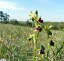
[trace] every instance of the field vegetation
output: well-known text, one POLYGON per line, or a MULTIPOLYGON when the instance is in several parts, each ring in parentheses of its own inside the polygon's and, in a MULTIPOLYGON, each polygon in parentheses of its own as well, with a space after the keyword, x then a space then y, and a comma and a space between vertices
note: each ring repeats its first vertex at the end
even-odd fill
MULTIPOLYGON (((9 61, 32 61, 33 56, 32 58, 33 54, 33 42, 28 40, 28 38, 31 32, 32 33, 33 33, 34 27, 30 28, 32 27, 19 26, 19 25, 3 24, 0 24, 0 59, 5 58, 9 61)), ((52 35, 52 39, 53 39, 55 44, 54 47, 54 49, 53 46, 51 51, 54 50, 54 53, 56 53, 58 52, 58 53, 57 56, 56 60, 57 59, 56 61, 63 61, 64 59, 64 45, 62 49, 61 47, 64 41, 64 31, 62 30, 51 30, 53 34, 52 35), (59 53, 58 50, 59 51, 60 48, 60 52, 59 53)), ((40 38, 38 42, 38 46, 36 47, 40 48, 40 44, 41 46, 43 44, 47 49, 46 43, 47 45, 47 36, 45 32, 43 31, 42 31, 39 36, 39 38, 40 38)))

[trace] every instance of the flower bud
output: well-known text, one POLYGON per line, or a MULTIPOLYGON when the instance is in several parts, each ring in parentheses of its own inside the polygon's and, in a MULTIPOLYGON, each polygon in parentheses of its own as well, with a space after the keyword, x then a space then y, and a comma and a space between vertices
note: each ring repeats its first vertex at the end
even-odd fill
POLYGON ((51 39, 50 44, 52 46, 54 46, 54 43, 51 39))
POLYGON ((36 10, 35 14, 38 15, 38 11, 36 10))
POLYGON ((44 50, 40 50, 40 54, 44 54, 45 53, 44 50))
POLYGON ((45 48, 42 44, 41 46, 41 49, 44 50, 45 50, 45 48))
POLYGON ((34 18, 32 16, 32 21, 34 21, 34 18))
POLYGON ((29 42, 31 39, 33 38, 29 38, 29 42))

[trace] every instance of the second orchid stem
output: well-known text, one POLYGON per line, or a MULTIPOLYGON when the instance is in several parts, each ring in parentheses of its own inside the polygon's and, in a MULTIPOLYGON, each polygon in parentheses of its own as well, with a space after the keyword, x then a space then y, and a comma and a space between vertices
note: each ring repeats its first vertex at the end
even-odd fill
POLYGON ((33 57, 33 61, 36 61, 36 40, 35 33, 33 38, 34 44, 34 52, 33 57))

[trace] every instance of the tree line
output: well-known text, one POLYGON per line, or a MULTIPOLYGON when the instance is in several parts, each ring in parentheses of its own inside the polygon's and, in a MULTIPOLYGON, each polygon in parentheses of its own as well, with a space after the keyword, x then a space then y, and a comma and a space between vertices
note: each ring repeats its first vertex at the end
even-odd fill
MULTIPOLYGON (((7 13, 2 12, 4 11, 0 11, 0 23, 11 24, 16 25, 25 26, 34 27, 35 24, 32 22, 30 22, 30 20, 23 21, 19 21, 16 19, 9 19, 10 17, 11 16, 7 13)), ((64 22, 44 22, 44 25, 52 25, 53 26, 52 29, 55 30, 64 29, 64 22)))
POLYGON ((28 26, 32 26, 32 22, 28 21, 30 20, 24 21, 19 21, 16 19, 9 19, 10 17, 11 16, 7 13, 2 12, 4 11, 0 11, 0 23, 11 24, 17 25, 28 26))

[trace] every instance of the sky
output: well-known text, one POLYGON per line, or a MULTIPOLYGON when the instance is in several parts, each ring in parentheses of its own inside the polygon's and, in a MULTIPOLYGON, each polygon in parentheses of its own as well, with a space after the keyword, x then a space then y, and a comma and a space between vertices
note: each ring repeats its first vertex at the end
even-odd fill
POLYGON ((10 15, 10 19, 14 19, 13 18, 18 20, 21 21, 25 21, 29 19, 29 17, 30 11, 34 11, 38 10, 39 14, 42 18, 44 21, 58 22, 64 22, 64 0, 0 0, 0 11, 4 11, 2 12, 7 13, 10 15))

